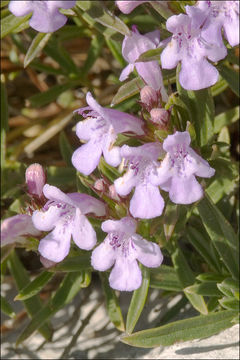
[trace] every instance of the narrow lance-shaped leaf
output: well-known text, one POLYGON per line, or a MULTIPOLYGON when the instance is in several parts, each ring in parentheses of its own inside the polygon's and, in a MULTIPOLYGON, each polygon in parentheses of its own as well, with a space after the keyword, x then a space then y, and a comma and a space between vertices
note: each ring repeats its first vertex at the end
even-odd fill
MULTIPOLYGON (((193 284, 195 281, 195 277, 182 252, 179 248, 176 248, 172 255, 172 260, 180 282, 183 288, 193 284)), ((200 312, 201 313, 205 315, 208 313, 207 307, 203 297, 200 295, 194 294, 190 294, 184 291, 185 294, 188 299, 194 308, 200 312)))
POLYGON ((199 203, 197 207, 204 226, 210 237, 222 260, 233 276, 234 278, 238 279, 239 270, 238 265, 238 240, 233 228, 216 206, 212 202, 208 196, 206 195, 199 203))
POLYGON ((33 40, 25 56, 24 61, 24 66, 25 68, 39 55, 41 51, 45 46, 49 40, 52 34, 50 33, 38 33, 34 39, 33 40))
POLYGON ((232 326, 232 321, 238 312, 235 311, 227 310, 205 315, 201 315, 171 323, 163 326, 151 329, 140 331, 130 335, 121 337, 121 341, 129 345, 137 347, 149 348, 159 346, 169 346, 179 342, 208 337, 218 333, 223 330, 232 326))
POLYGON ((158 269, 151 269, 150 272, 151 276, 150 277, 150 287, 155 288, 157 288, 169 291, 173 291, 178 292, 182 290, 182 287, 180 283, 176 272, 174 268, 166 265, 160 265, 162 266, 158 269))
POLYGON ((125 326, 120 306, 119 305, 118 299, 114 290, 109 286, 108 275, 104 273, 103 273, 101 274, 100 274, 102 282, 103 289, 106 301, 106 304, 108 315, 111 321, 118 330, 123 331, 125 330, 125 326))
POLYGON ((90 16, 95 21, 124 35, 128 35, 131 33, 130 32, 127 26, 117 17, 111 13, 108 9, 104 7, 103 3, 100 1, 92 1, 87 0, 83 1, 78 1, 77 4, 80 8, 90 16))
POLYGON ((147 299, 148 290, 150 281, 150 277, 149 270, 143 266, 141 266, 142 274, 142 283, 140 288, 134 291, 128 311, 126 323, 126 332, 130 334, 131 334, 141 314, 147 299))
POLYGON ((218 68, 220 74, 227 82, 231 89, 238 97, 240 96, 239 89, 239 72, 236 71, 225 64, 218 64, 217 68, 218 68))
POLYGON ((221 297, 221 293, 218 289, 216 283, 212 282, 202 282, 204 283, 194 284, 185 288, 184 291, 189 294, 195 294, 212 297, 212 296, 216 297, 217 296, 221 297))
POLYGON ((25 28, 29 27, 28 22, 30 15, 29 15, 22 17, 17 17, 11 14, 2 19, 1 24, 1 38, 5 37, 7 35, 12 32, 17 32, 22 30, 25 28))
POLYGON ((143 88, 145 84, 144 84, 143 80, 138 77, 134 79, 129 81, 123 85, 118 89, 117 93, 112 100, 111 106, 112 106, 116 105, 133 96, 139 93, 141 89, 142 88, 143 88))
POLYGON ((5 298, 6 297, 1 296, 1 311, 5 314, 12 318, 16 315, 13 309, 12 308, 12 307, 7 301, 5 298))
MULTIPOLYGON (((53 297, 45 307, 41 308, 38 312, 35 310, 35 315, 30 322, 24 329, 18 338, 16 343, 17 345, 24 341, 30 336, 46 321, 53 316, 56 312, 69 303, 70 303, 80 290, 82 286, 83 277, 81 272, 75 272, 73 273, 68 273, 64 278, 59 288, 56 292, 53 297)), ((30 301, 30 299, 26 301, 30 301)))
POLYGON ((64 131, 62 131, 59 136, 59 144, 61 153, 63 158, 68 166, 71 167, 72 165, 71 159, 73 151, 73 150, 70 144, 64 131))
MULTIPOLYGON (((30 282, 26 271, 18 257, 15 251, 13 250, 8 259, 8 265, 9 269, 13 276, 19 291, 24 287, 30 282)), ((36 312, 42 309, 42 304, 39 297, 35 295, 35 296, 30 299, 24 300, 23 303, 29 315, 32 317, 36 314, 36 312)), ((46 340, 50 339, 52 335, 52 332, 47 324, 43 324, 46 322, 42 321, 40 325, 38 326, 39 332, 43 335, 46 340)))
POLYGON ((39 293, 42 289, 51 279, 54 275, 54 273, 51 273, 47 271, 43 271, 40 275, 35 278, 32 282, 23 288, 15 298, 15 300, 25 300, 39 293))
POLYGON ((221 113, 215 117, 214 122, 214 133, 219 133, 222 127, 229 125, 235 122, 239 119, 239 106, 237 106, 225 112, 221 113))

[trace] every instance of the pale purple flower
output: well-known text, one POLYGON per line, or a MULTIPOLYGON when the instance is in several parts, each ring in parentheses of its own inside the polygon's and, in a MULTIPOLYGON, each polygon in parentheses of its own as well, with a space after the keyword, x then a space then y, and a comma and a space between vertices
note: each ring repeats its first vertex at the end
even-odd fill
POLYGON ((29 166, 26 170, 25 175, 25 180, 27 185, 28 191, 29 194, 34 195, 40 198, 40 197, 44 196, 42 191, 44 186, 46 182, 46 176, 43 168, 40 164, 36 163, 34 163, 29 166))
POLYGON ((215 170, 190 147, 191 138, 188 132, 176 132, 176 133, 167 137, 163 143, 163 148, 167 153, 160 166, 158 169, 158 179, 155 177, 156 183, 165 191, 169 192, 169 196, 172 202, 179 204, 190 204, 200 199, 203 195, 203 190, 201 186, 196 180, 196 176, 207 178, 213 177, 215 170))
POLYGON ((159 45, 160 41, 160 34, 159 29, 145 34, 146 35, 141 35, 137 30, 136 26, 132 26, 132 31, 130 36, 125 36, 122 45, 122 53, 125 60, 129 63, 123 70, 120 76, 119 80, 124 81, 135 68, 144 81, 155 90, 160 90, 163 101, 167 102, 168 97, 165 89, 163 84, 163 80, 161 70, 158 61, 140 62, 136 62, 140 55, 145 52, 152 49, 156 49, 159 45))
POLYGON ((164 201, 159 191, 159 187, 155 185, 157 173, 157 169, 160 163, 157 160, 162 153, 162 148, 160 143, 147 143, 138 147, 131 147, 124 145, 121 149, 121 155, 128 164, 128 170, 123 176, 114 181, 114 185, 117 193, 121 196, 127 196, 135 186, 134 194, 130 202, 130 212, 134 217, 147 219, 156 217, 161 215, 164 207, 164 201))
POLYGON ((202 24, 201 35, 203 39, 209 43, 218 45, 219 47, 223 46, 222 33, 222 28, 224 31, 224 35, 227 40, 231 46, 235 46, 239 44, 239 1, 198 1, 195 6, 186 6, 186 10, 187 14, 191 16, 196 22, 200 22, 202 24))
POLYGON ((169 69, 175 68, 180 61, 181 63, 181 68, 179 76, 179 80, 182 87, 188 90, 197 90, 211 86, 217 82, 219 73, 216 68, 207 61, 207 58, 214 62, 221 60, 226 56, 227 52, 225 46, 220 46, 208 43, 201 37, 201 21, 197 22, 189 16, 184 14, 180 14, 172 16, 167 20, 166 25, 167 30, 173 33, 173 35, 161 55, 161 60, 162 68, 169 69))
POLYGON ((6 246, 4 245, 12 244, 16 242, 20 242, 20 243, 24 241, 26 237, 33 236, 38 236, 42 233, 34 227, 31 216, 26 214, 19 214, 3 220, 2 224, 1 225, 1 246, 6 246))
POLYGON ((58 1, 30 0, 24 1, 16 0, 12 0, 9 4, 9 9, 14 15, 18 17, 27 15, 32 13, 32 17, 29 21, 29 25, 34 29, 40 32, 46 33, 55 31, 64 26, 67 21, 67 17, 59 12, 59 8, 67 9, 71 8, 75 5, 76 1, 58 1))
POLYGON ((122 0, 120 1, 116 1, 116 4, 122 13, 123 12, 124 14, 128 14, 132 12, 135 8, 143 3, 149 2, 146 0, 141 0, 133 1, 135 0, 127 1, 122 0))
POLYGON ((80 140, 89 141, 74 152, 72 156, 72 162, 75 168, 85 175, 89 175, 97 166, 103 153, 106 162, 112 166, 117 166, 121 163, 120 148, 113 145, 117 137, 117 133, 132 132, 138 135, 143 135, 144 133, 143 128, 142 130, 143 121, 136 117, 117 110, 105 108, 101 107, 92 96, 90 92, 87 92, 86 100, 89 106, 77 110, 83 117, 87 117, 87 119, 78 123, 76 127, 76 134, 80 140))
POLYGON ((136 233, 136 221, 128 216, 119 220, 108 220, 102 223, 102 230, 108 234, 104 241, 92 251, 91 263, 94 269, 101 271, 105 271, 113 266, 109 279, 110 286, 114 289, 122 291, 133 291, 141 286, 142 278, 141 271, 139 268, 137 260, 145 266, 148 267, 159 267, 163 261, 163 257, 160 249, 158 245, 152 242, 146 240, 136 233))
POLYGON ((46 184, 43 189, 44 196, 49 200, 41 210, 42 211, 34 211, 32 218, 34 226, 41 231, 51 231, 40 242, 38 250, 43 257, 54 262, 60 262, 66 257, 70 249, 71 235, 76 245, 81 249, 88 250, 92 249, 96 243, 96 234, 92 226, 84 214, 90 213, 94 213, 98 216, 102 216, 105 215, 105 205, 100 201, 86 194, 74 193, 65 194, 56 187, 46 184))

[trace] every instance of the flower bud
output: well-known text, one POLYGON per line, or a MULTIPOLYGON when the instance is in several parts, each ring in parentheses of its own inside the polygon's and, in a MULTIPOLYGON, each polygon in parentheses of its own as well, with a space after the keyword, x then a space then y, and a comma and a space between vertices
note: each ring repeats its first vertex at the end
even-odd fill
POLYGON ((169 112, 167 110, 160 108, 154 108, 150 111, 151 121, 161 126, 162 127, 166 127, 168 123, 169 119, 169 112))
POLYGON ((99 191, 104 191, 104 184, 105 186, 104 181, 103 179, 97 179, 94 184, 94 188, 99 191))
POLYGON ((26 169, 25 175, 25 179, 28 189, 29 194, 38 196, 40 198, 43 194, 42 190, 46 182, 46 178, 45 173, 43 168, 40 164, 36 163, 31 165, 26 169))
POLYGON ((145 106, 147 109, 151 109, 154 105, 156 106, 158 102, 158 98, 157 93, 153 88, 149 86, 145 86, 145 87, 141 89, 140 93, 140 97, 141 101, 145 106))

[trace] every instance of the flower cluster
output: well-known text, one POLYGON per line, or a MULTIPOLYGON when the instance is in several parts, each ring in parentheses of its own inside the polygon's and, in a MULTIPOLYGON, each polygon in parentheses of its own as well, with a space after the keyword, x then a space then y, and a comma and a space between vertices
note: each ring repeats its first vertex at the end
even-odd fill
MULTIPOLYGON (((59 189, 46 183, 45 173, 39 164, 33 164, 26 171, 27 192, 32 202, 30 207, 22 214, 4 220, 2 224, 2 245, 22 241, 25 237, 34 236, 40 238, 38 249, 43 264, 47 267, 62 261, 69 253, 72 241, 79 249, 92 250, 91 263, 93 268, 100 271, 106 271, 112 267, 109 279, 112 288, 122 291, 131 291, 140 287, 142 279, 138 262, 147 267, 159 267, 164 259, 158 244, 147 240, 137 233, 139 219, 152 219, 162 215, 165 206, 164 199, 167 195, 174 204, 190 204, 201 199, 204 194, 203 189, 196 177, 211 178, 216 171, 199 155, 190 147, 191 139, 188 131, 178 131, 170 124, 170 109, 165 105, 168 101, 168 95, 163 83, 162 71, 157 60, 143 62, 138 60, 141 54, 164 45, 161 55, 161 64, 163 69, 172 69, 181 63, 179 78, 180 84, 187 90, 198 90, 213 85, 218 80, 218 70, 210 63, 223 59, 227 54, 227 49, 223 43, 222 32, 231 46, 235 46, 239 42, 238 27, 238 1, 201 1, 193 6, 185 6, 186 13, 172 16, 166 21, 166 29, 173 35, 160 43, 160 34, 158 30, 142 35, 135 25, 122 42, 122 54, 128 65, 122 70, 119 80, 124 81, 135 68, 146 85, 140 92, 142 111, 141 118, 113 109, 101 107, 89 91, 86 96, 87 106, 75 111, 84 118, 76 124, 76 135, 83 144, 73 152, 72 163, 76 170, 86 176, 91 175, 95 182, 94 188, 96 192, 101 191, 113 201, 122 202, 127 210, 127 214, 119 220, 119 214, 111 217, 105 203, 92 196, 80 193, 64 193, 59 189), (119 168, 120 176, 111 184, 105 184, 105 178, 96 179, 98 165, 102 156, 108 165, 119 168), (108 234, 102 243, 97 244, 97 236, 91 221, 92 216, 104 220, 101 229, 108 234), (138 146, 117 143, 118 134, 133 135, 138 146), (165 131, 164 141, 160 141, 151 127, 165 131)), ((10 1, 9 10, 18 17, 33 12, 29 25, 40 32, 53 32, 65 24, 67 18, 59 12, 59 8, 69 9, 75 5, 75 1, 10 1)), ((126 14, 146 1, 116 1, 118 8, 126 14)))

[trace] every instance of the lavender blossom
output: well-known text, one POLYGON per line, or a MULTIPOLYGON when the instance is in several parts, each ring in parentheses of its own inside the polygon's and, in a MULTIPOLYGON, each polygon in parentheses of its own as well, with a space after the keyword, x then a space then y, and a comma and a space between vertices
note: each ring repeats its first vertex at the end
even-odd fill
POLYGON ((117 137, 117 133, 132 132, 142 136, 144 132, 142 128, 143 122, 136 117, 117 110, 105 108, 102 107, 95 101, 90 92, 87 92, 86 100, 89 106, 79 109, 77 112, 87 119, 78 123, 76 127, 76 133, 80 140, 89 141, 74 152, 72 156, 72 163, 76 169, 86 175, 89 175, 98 165, 102 152, 107 163, 112 166, 117 166, 121 163, 120 148, 113 145, 117 137))
POLYGON ((171 201, 177 204, 190 204, 200 199, 203 195, 203 190, 201 186, 196 180, 196 176, 207 178, 213 177, 215 170, 209 166, 208 162, 203 159, 193 150, 189 147, 191 140, 189 133, 186 131, 184 132, 177 132, 173 135, 169 135, 163 142, 163 148, 167 153, 165 157, 157 171, 158 173, 158 180, 156 176, 153 180, 156 180, 155 184, 160 186, 162 190, 169 192, 169 196, 171 201))
POLYGON ((122 46, 122 53, 125 60, 129 63, 123 70, 120 76, 119 80, 124 81, 134 69, 134 66, 138 73, 143 79, 147 85, 151 86, 155 90, 160 90, 163 101, 167 102, 168 97, 165 89, 163 84, 163 80, 161 70, 158 61, 140 62, 136 62, 140 55, 145 52, 149 50, 154 49, 158 47, 160 42, 160 33, 158 30, 142 35, 138 31, 136 26, 132 26, 132 31, 130 36, 125 36, 122 46))
POLYGON ((68 255, 70 248, 71 235, 76 245, 81 249, 88 250, 92 249, 96 243, 96 234, 92 226, 84 214, 90 213, 94 213, 98 216, 102 216, 105 215, 105 205, 100 201, 86 194, 74 193, 65 194, 56 187, 46 184, 43 189, 44 196, 49 200, 42 209, 41 211, 35 211, 32 217, 33 223, 36 228, 42 231, 52 231, 40 241, 38 250, 43 257, 56 263, 61 261, 68 255))
POLYGON ((135 233, 137 224, 135 220, 129 217, 125 217, 118 221, 108 220, 102 223, 102 230, 108 234, 104 241, 92 251, 91 263, 94 269, 101 271, 105 271, 113 266, 109 279, 110 286, 114 289, 122 291, 132 291, 140 287, 142 280, 141 270, 139 268, 137 260, 147 267, 159 267, 163 261, 163 257, 160 249, 158 245, 144 239, 139 235, 135 233))
POLYGON ((135 186, 135 191, 130 203, 130 213, 135 217, 147 219, 156 217, 161 215, 164 207, 164 201, 157 186, 155 185, 157 173, 157 169, 160 164, 156 161, 163 151, 160 143, 148 143, 138 147, 131 147, 124 145, 121 149, 121 155, 128 163, 128 169, 125 175, 115 180, 114 185, 117 193, 122 196, 128 195, 135 186))
POLYGON ((31 236, 38 236, 42 233, 34 227, 31 216, 26 214, 19 214, 14 216, 13 216, 4 220, 3 221, 1 225, 1 246, 6 246, 4 245, 12 244, 16 242, 20 242, 24 241, 26 237, 31 236))
POLYGON ((198 1, 195 6, 186 6, 186 11, 188 15, 192 17, 194 21, 202 23, 201 36, 205 41, 209 43, 218 45, 220 47, 224 46, 222 38, 222 30, 223 28, 225 37, 231 46, 235 46, 239 44, 239 1, 198 1))
POLYGON ((166 25, 167 30, 173 33, 171 40, 161 54, 161 60, 162 68, 169 69, 175 68, 180 61, 181 63, 181 68, 179 76, 179 80, 182 87, 188 90, 197 90, 211 86, 217 82, 219 73, 215 67, 208 62, 206 58, 214 62, 221 60, 227 55, 226 47, 208 43, 201 37, 201 24, 202 18, 200 18, 198 22, 189 16, 184 14, 181 14, 172 16, 167 20, 166 25))
POLYGON ((64 26, 67 21, 67 17, 59 12, 59 8, 68 9, 74 6, 76 1, 59 1, 29 0, 28 1, 12 0, 9 4, 9 9, 16 17, 28 15, 28 14, 32 13, 32 16, 28 24, 34 29, 40 32, 46 33, 55 31, 64 26))
POLYGON ((26 170, 25 175, 25 179, 28 189, 28 193, 32 195, 34 195, 40 198, 43 194, 42 190, 46 182, 46 176, 43 168, 40 164, 34 163, 36 164, 31 164, 26 170))
POLYGON ((143 0, 139 0, 135 1, 133 0, 129 1, 125 1, 121 0, 122 1, 116 1, 116 4, 122 13, 123 12, 124 14, 128 14, 132 12, 135 8, 143 3, 147 2, 149 1, 143 0))

